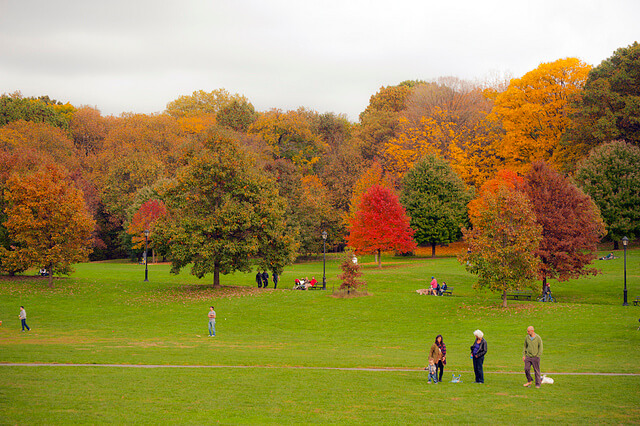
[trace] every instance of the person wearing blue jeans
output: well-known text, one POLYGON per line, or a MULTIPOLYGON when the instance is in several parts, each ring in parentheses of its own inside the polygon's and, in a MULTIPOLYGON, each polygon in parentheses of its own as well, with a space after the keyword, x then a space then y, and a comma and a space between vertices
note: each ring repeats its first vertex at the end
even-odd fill
POLYGON ((22 332, 24 332, 26 327, 27 331, 30 331, 30 327, 27 325, 26 320, 26 312, 24 308, 24 306, 20 306, 20 309, 19 318, 21 321, 22 328, 22 332))
POLYGON ((210 306, 210 312, 208 313, 209 323, 209 337, 215 337, 216 333, 215 332, 215 322, 216 314, 213 306, 210 306))
POLYGON ((484 383, 483 366, 484 357, 487 352, 487 342, 483 337, 483 333, 481 330, 477 330, 473 333, 476 338, 473 345, 470 347, 471 351, 471 357, 473 361, 473 364, 475 376, 475 383, 484 383))

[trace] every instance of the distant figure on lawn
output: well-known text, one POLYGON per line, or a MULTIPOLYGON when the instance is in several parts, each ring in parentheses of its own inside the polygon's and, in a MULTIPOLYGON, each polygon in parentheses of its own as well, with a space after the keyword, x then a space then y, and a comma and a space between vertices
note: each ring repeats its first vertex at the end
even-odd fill
POLYGON ((439 369, 438 381, 442 382, 443 373, 444 369, 444 365, 446 365, 446 345, 444 344, 442 335, 437 335, 435 341, 435 346, 437 346, 440 351, 441 356, 439 361, 436 364, 436 368, 438 372, 439 369))
POLYGON ((215 329, 215 325, 216 313, 213 306, 210 306, 210 310, 208 314, 209 324, 209 337, 215 337, 216 334, 215 329))
POLYGON ((278 279, 279 281, 279 276, 277 272, 275 271, 274 270, 272 274, 272 278, 274 285, 274 289, 277 289, 278 279))
POLYGON ((265 269, 262 274, 263 287, 266 288, 268 287, 269 279, 269 274, 268 274, 265 269))
POLYGON ((22 328, 22 332, 24 332, 26 327, 27 331, 30 331, 30 327, 27 325, 26 320, 26 316, 27 318, 26 312, 24 308, 24 306, 20 306, 19 318, 21 321, 22 328))
POLYGON ((432 380, 433 380, 434 385, 435 384, 439 383, 436 377, 436 367, 434 363, 434 360, 430 358, 428 367, 425 369, 428 369, 428 384, 430 384, 432 380))
POLYGON ((308 282, 308 284, 307 288, 311 287, 315 287, 318 282, 315 278, 314 275, 311 280, 311 281, 308 282))
POLYGON ((438 286, 437 280, 432 275, 432 280, 430 284, 432 294, 434 295, 438 295, 437 294, 436 290, 438 286))
POLYGON ((256 282, 258 286, 258 288, 262 288, 262 275, 260 271, 257 271, 255 278, 256 282))
POLYGON ((533 325, 527 328, 527 335, 525 338, 523 354, 523 358, 525 369, 525 374, 528 382, 523 385, 526 387, 530 387, 533 381, 530 372, 531 367, 533 366, 535 377, 535 384, 536 388, 540 388, 541 383, 540 364, 540 356, 542 355, 543 345, 541 337, 535 333, 533 325))
POLYGON ((487 342, 483 337, 483 333, 481 330, 477 330, 473 333, 476 338, 473 345, 470 347, 471 351, 471 357, 473 361, 474 372, 475 374, 475 383, 484 383, 483 369, 483 365, 484 357, 487 352, 487 342))

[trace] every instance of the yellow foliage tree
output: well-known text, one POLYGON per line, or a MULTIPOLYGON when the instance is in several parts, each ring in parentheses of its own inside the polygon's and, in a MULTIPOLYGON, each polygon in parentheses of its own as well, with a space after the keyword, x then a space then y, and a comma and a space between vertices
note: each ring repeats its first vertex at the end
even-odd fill
POLYGON ((497 95, 493 112, 501 121, 505 134, 498 148, 498 154, 505 158, 506 165, 522 171, 533 161, 543 159, 561 168, 572 147, 562 147, 560 143, 561 137, 570 123, 570 114, 574 112, 572 104, 580 95, 591 66, 576 58, 566 58, 548 63, 543 63, 520 78, 511 80, 507 90, 497 95))

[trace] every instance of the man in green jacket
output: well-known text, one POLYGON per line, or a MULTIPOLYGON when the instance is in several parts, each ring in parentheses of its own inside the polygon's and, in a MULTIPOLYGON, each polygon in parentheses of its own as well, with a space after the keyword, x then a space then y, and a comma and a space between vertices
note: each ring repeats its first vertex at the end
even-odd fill
POLYGON ((541 337, 535 333, 533 325, 527 328, 527 335, 525 338, 523 354, 523 359, 525 367, 525 374, 528 382, 523 385, 526 387, 530 387, 533 381, 530 372, 531 367, 533 366, 535 377, 535 384, 536 388, 540 388, 541 383, 540 364, 540 356, 542 355, 543 345, 541 337))

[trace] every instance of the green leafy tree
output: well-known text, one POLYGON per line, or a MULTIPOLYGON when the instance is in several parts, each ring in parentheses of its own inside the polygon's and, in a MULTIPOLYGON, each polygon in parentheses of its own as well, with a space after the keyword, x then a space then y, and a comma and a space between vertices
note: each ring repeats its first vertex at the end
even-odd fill
POLYGON ((3 268, 17 270, 33 267, 46 267, 49 272, 49 287, 53 286, 53 273, 67 273, 71 271, 70 265, 87 260, 92 244, 91 235, 96 224, 88 213, 81 193, 59 167, 47 166, 36 173, 24 176, 16 174, 8 181, 5 193, 7 219, 5 223, 11 239, 16 243, 8 250, 0 246, 3 268))
POLYGON ((156 224, 156 243, 169 249, 173 273, 177 273, 183 268, 192 264, 191 273, 201 278, 208 273, 213 273, 213 287, 220 287, 220 274, 228 274, 237 271, 250 272, 253 263, 279 271, 294 259, 296 249, 295 236, 287 226, 285 218, 285 202, 278 194, 276 184, 258 170, 254 161, 239 146, 236 141, 222 134, 213 136, 199 155, 178 172, 177 178, 167 185, 163 195, 168 213, 156 224))
POLYGON ((606 141, 621 139, 636 145, 640 144, 640 45, 637 41, 633 44, 615 51, 613 55, 591 70, 588 75, 582 94, 581 100, 576 104, 576 112, 572 115, 573 123, 565 136, 565 144, 581 147, 581 155, 586 155, 590 149, 606 141))
POLYGON ((614 241, 614 248, 618 249, 618 241, 624 236, 631 238, 636 238, 640 236, 640 148, 624 141, 613 141, 601 145, 593 149, 586 158, 579 163, 575 176, 576 182, 595 202, 599 208, 608 232, 608 238, 614 241))
POLYGON ((467 205, 472 197, 461 178, 454 172, 448 162, 435 155, 428 155, 415 165, 405 176, 403 182, 403 190, 400 200, 411 219, 411 228, 415 230, 414 239, 420 245, 431 245, 433 258, 436 251, 436 243, 449 243, 460 240, 461 234, 461 229, 467 222, 467 205))
POLYGON ((506 293, 511 290, 522 290, 528 287, 533 287, 535 278, 537 277, 539 260, 535 255, 541 240, 542 227, 536 223, 536 218, 531 203, 525 194, 502 184, 494 191, 485 191, 479 200, 475 213, 471 218, 472 229, 463 229, 464 240, 469 249, 466 254, 459 256, 461 263, 465 263, 468 271, 479 276, 475 288, 487 287, 492 291, 502 292, 503 307, 507 306, 506 293))
POLYGON ((222 107, 217 114, 217 122, 221 125, 240 132, 246 132, 251 124, 257 119, 258 115, 250 102, 242 99, 233 99, 232 101, 222 107))

